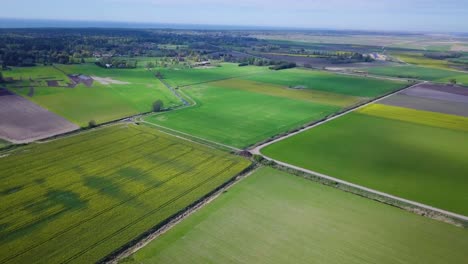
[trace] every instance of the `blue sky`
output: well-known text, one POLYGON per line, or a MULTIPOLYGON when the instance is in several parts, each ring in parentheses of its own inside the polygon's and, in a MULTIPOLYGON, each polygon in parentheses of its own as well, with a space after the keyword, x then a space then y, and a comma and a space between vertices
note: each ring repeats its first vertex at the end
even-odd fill
POLYGON ((323 1, 311 0, 195 0, 41 0, 1 0, 0 18, 30 18, 53 19, 107 21, 194 24, 227 25, 241 25, 313 28, 383 30, 410 30, 468 32, 468 0, 329 0, 323 1))

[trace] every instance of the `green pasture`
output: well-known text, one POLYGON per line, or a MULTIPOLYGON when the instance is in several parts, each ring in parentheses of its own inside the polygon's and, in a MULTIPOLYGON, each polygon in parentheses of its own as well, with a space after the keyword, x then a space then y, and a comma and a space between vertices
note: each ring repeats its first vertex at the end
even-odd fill
POLYGON ((148 127, 132 125, 119 125, 84 133, 44 144, 35 144, 17 149, 8 156, 0 158, 0 255, 0 263, 53 263, 94 263, 137 237, 202 197, 246 168, 250 162, 239 157, 170 136, 148 127))
POLYGON ((425 67, 418 66, 412 65, 407 65, 403 66, 389 66, 366 68, 365 70, 370 74, 387 76, 403 78, 408 78, 424 80, 437 82, 444 83, 449 83, 451 79, 456 79, 458 83, 468 85, 468 73, 459 72, 459 71, 425 67))
POLYGON ((227 88, 215 82, 184 88, 181 90, 196 101, 196 105, 188 108, 155 115, 147 117, 146 121, 206 139, 236 147, 242 148, 302 125, 311 121, 316 120, 339 110, 339 106, 316 103, 309 101, 251 91, 247 89, 227 88))
POLYGON ((81 126, 86 126, 90 120, 94 120, 98 123, 109 121, 144 112, 149 112, 154 101, 158 99, 163 100, 165 107, 177 106, 182 103, 167 88, 154 77, 153 73, 144 69, 105 69, 92 64, 81 64, 79 65, 57 65, 60 70, 47 66, 41 66, 25 68, 15 68, 11 71, 5 71, 4 76, 13 77, 16 81, 7 85, 10 90, 25 97, 81 126), (66 86, 69 81, 66 74, 82 74, 104 78, 110 78, 122 83, 105 85, 94 80, 92 88, 81 84, 74 88, 62 87, 48 87, 44 79, 51 79, 62 80, 61 85, 66 86), (29 96, 30 92, 30 87, 34 87, 34 96, 29 96))
POLYGON ((248 66, 240 67, 236 64, 232 63, 222 63, 217 66, 211 66, 207 68, 200 67, 196 68, 163 68, 157 70, 163 74, 165 81, 174 87, 191 85, 237 77, 268 72, 272 72, 266 67, 248 66))
POLYGON ((149 244, 120 263, 261 263, 390 263, 425 263, 429 264, 450 263, 464 263, 468 256, 468 230, 433 220, 367 199, 268 168, 262 168, 230 189, 215 200, 149 244))
MULTIPOLYGON (((262 150, 263 154, 278 160, 325 174, 380 191, 464 215, 468 215, 468 162, 468 135, 467 131, 468 123, 450 126, 443 128, 430 124, 437 119, 431 118, 432 112, 416 111, 422 113, 418 115, 413 114, 416 110, 408 109, 412 117, 427 120, 426 124, 420 122, 411 122, 410 118, 405 119, 400 117, 389 118, 389 113, 382 117, 365 113, 352 113, 269 146, 262 150)), ((397 115, 406 115, 401 110, 397 115)))
POLYGON ((266 74, 261 74, 243 77, 243 79, 274 84, 289 87, 299 87, 321 91, 341 94, 360 97, 375 97, 400 88, 406 83, 383 80, 372 79, 368 78, 342 75, 319 71, 299 69, 288 69, 290 70, 273 71, 266 74))
POLYGON ((238 79, 230 79, 228 80, 219 81, 211 83, 213 85, 219 86, 227 88, 237 89, 268 95, 293 99, 296 100, 307 101, 315 103, 345 107, 359 103, 368 99, 365 97, 359 97, 340 94, 310 89, 291 88, 283 86, 246 80, 238 79))

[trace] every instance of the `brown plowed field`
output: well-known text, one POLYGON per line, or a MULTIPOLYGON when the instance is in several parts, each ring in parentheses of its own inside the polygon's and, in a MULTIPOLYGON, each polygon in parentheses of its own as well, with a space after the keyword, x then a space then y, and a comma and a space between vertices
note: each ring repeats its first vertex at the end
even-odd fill
POLYGON ((72 131, 80 128, 76 125, 71 123, 65 119, 39 106, 20 96, 14 94, 4 89, 0 88, 0 138, 5 139, 14 143, 25 143, 72 131))
POLYGON ((468 117, 468 88, 457 86, 433 84, 423 84, 416 87, 408 89, 402 92, 380 101, 380 103, 387 105, 403 107, 433 112, 463 116, 468 117))

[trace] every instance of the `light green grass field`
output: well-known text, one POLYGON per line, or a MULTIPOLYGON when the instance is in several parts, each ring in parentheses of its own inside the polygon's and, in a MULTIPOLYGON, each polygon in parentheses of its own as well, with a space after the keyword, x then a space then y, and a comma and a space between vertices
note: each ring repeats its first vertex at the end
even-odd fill
POLYGON ((240 67, 236 64, 230 63, 221 63, 219 68, 215 66, 210 68, 193 68, 187 69, 167 68, 157 69, 165 76, 165 81, 169 83, 173 87, 190 85, 236 77, 267 72, 272 72, 266 67, 248 66, 240 67))
POLYGON ((262 74, 243 77, 243 79, 274 84, 289 87, 295 87, 297 86, 320 91, 328 92, 360 97, 375 97, 400 88, 405 85, 405 83, 372 79, 361 77, 357 77, 341 75, 326 72, 300 69, 290 69, 288 70, 276 71, 266 74, 262 74))
POLYGON ((13 153, 0 159, 0 263, 94 263, 202 197, 246 168, 251 163, 239 157, 173 137, 144 126, 120 125, 97 130, 43 144, 35 144, 16 149, 13 153))
POLYGON ((311 101, 300 100, 254 92, 244 89, 226 88, 214 82, 190 87, 182 90, 197 102, 196 106, 184 109, 151 116, 145 119, 146 121, 210 140, 236 147, 242 148, 272 136, 338 111, 341 107, 310 102, 311 101))
POLYGON ((33 80, 52 77, 63 80, 63 86, 69 81, 66 75, 53 67, 45 67, 41 66, 25 68, 15 68, 11 71, 4 72, 4 76, 19 79, 21 75, 24 81, 19 83, 15 82, 6 86, 11 90, 56 113, 81 126, 86 126, 90 120, 94 120, 98 123, 109 121, 144 112, 149 112, 154 101, 158 99, 162 99, 166 107, 180 105, 180 101, 161 83, 154 77, 152 73, 143 69, 104 69, 92 64, 83 64, 79 65, 59 65, 58 67, 68 74, 85 74, 104 78, 108 77, 126 84, 112 84, 104 85, 94 80, 92 88, 81 84, 74 88, 60 87, 48 87, 45 82, 28 81, 30 76, 33 80), (29 86, 35 87, 34 96, 28 97, 29 86), (19 85, 27 86, 24 88, 14 88, 19 85))
POLYGON ((468 256, 468 230, 459 228, 338 190, 268 168, 262 168, 235 186, 215 200, 125 260, 120 263, 314 263, 390 263, 435 263, 464 263, 468 256))
MULTIPOLYGON (((390 119, 388 115, 382 116, 371 115, 367 113, 352 113, 340 118, 269 146, 262 150, 265 155, 291 164, 309 169, 377 190, 464 215, 468 215, 468 162, 468 131, 468 122, 459 120, 457 127, 449 126, 442 128, 429 124, 434 120, 432 112, 418 111, 409 109, 409 118, 390 119), (422 125, 421 119, 429 122, 422 125), (410 118, 417 118, 416 122, 412 122, 410 118), (420 114, 414 116, 415 111, 420 114)), ((397 111, 394 115, 407 115, 402 111, 397 111)), ((388 107, 387 112, 392 111, 393 107, 388 107)))
POLYGON ((359 97, 340 94, 310 89, 298 89, 277 85, 252 81, 239 79, 230 79, 221 81, 213 82, 212 85, 214 85, 229 88, 238 89, 269 95, 280 97, 323 104, 339 106, 344 107, 356 104, 369 98, 363 97, 359 97))

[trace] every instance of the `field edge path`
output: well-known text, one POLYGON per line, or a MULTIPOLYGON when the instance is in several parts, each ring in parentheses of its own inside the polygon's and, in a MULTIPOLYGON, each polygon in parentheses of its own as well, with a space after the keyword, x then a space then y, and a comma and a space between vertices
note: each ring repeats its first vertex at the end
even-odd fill
POLYGON ((370 193, 418 207, 432 211, 464 221, 468 223, 468 216, 466 216, 430 206, 425 204, 395 196, 387 193, 382 192, 349 182, 324 174, 277 160, 260 153, 262 149, 268 146, 316 127, 324 124, 338 118, 374 103, 378 102, 403 91, 420 85, 429 83, 428 81, 424 81, 393 92, 384 96, 371 100, 368 102, 350 109, 344 112, 329 118, 293 133, 292 133, 255 147, 249 150, 252 154, 259 155, 270 161, 273 161, 280 165, 309 174, 311 174, 324 179, 333 181, 370 193))

